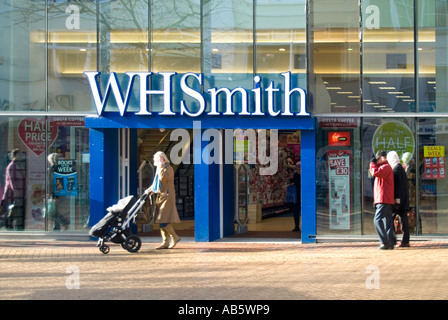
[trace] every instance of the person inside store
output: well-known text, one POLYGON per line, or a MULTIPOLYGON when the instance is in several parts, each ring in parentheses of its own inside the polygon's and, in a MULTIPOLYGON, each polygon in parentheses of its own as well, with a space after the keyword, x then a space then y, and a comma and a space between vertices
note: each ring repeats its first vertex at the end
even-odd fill
POLYGON ((47 199, 48 215, 49 219, 53 221, 53 230, 64 230, 68 229, 70 223, 69 218, 64 215, 61 211, 60 197, 56 193, 59 191, 60 179, 54 179, 54 174, 57 164, 57 160, 61 158, 59 153, 51 153, 47 159, 49 163, 49 187, 50 193, 47 199))
POLYGON ((176 206, 176 199, 174 183, 174 171, 165 153, 160 151, 154 155, 154 166, 157 167, 153 182, 151 186, 144 191, 149 195, 156 194, 156 206, 154 223, 159 223, 162 240, 162 244, 155 249, 173 249, 180 240, 173 227, 172 223, 180 223, 180 220, 176 206))
POLYGON ((387 160, 393 170, 394 180, 394 198, 393 221, 397 215, 399 216, 401 221, 402 229, 403 234, 401 242, 398 246, 401 247, 409 247, 410 235, 410 230, 408 218, 407 214, 410 208, 409 191, 408 181, 406 173, 403 167, 400 162, 400 159, 396 151, 390 151, 387 155, 387 160))
POLYGON ((381 244, 379 249, 394 249, 395 241, 395 235, 393 221, 394 189, 394 178, 393 171, 387 160, 387 151, 381 150, 376 153, 375 157, 370 160, 370 173, 374 178, 374 190, 373 188, 375 210, 374 225, 381 244))
POLYGON ((293 212, 294 222, 295 228, 291 231, 296 232, 300 232, 300 228, 301 206, 301 161, 298 161, 295 166, 296 171, 295 172, 293 176, 294 184, 296 188, 296 201, 293 212))
POLYGON ((19 149, 13 149, 10 154, 11 161, 8 165, 5 172, 5 187, 2 199, 2 208, 13 208, 9 211, 5 212, 4 221, 6 228, 11 229, 23 229, 24 223, 23 210, 19 210, 19 203, 14 202, 24 198, 25 177, 24 170, 17 164, 21 159, 21 153, 19 149), (15 206, 9 207, 12 203, 15 206))

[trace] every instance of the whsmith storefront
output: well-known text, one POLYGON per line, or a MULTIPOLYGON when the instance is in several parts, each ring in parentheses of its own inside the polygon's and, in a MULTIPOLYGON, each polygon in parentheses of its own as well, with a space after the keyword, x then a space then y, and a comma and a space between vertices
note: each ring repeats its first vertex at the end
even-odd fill
MULTIPOLYGON (((247 234, 267 238, 279 237, 305 242, 373 237, 372 179, 368 174, 369 160, 378 149, 395 150, 402 158, 409 180, 411 199, 411 239, 448 235, 448 187, 445 162, 448 143, 448 5, 445 0, 181 0, 7 0, 0 3, 0 183, 3 196, 7 180, 14 186, 14 197, 4 197, 4 203, 14 203, 14 210, 1 217, 0 232, 2 236, 40 235, 47 236, 88 237, 88 229, 106 214, 106 209, 127 195, 138 195, 151 183, 153 175, 152 156, 157 151, 165 151, 175 170, 177 206, 182 223, 175 227, 181 234, 194 236, 197 242, 247 234), (300 172, 301 187, 299 201, 301 216, 300 231, 294 231, 293 205, 287 196, 295 172, 300 172), (17 149, 17 158, 11 159, 11 152, 17 149)), ((138 224, 133 229, 143 235, 156 234, 158 225, 138 224)))

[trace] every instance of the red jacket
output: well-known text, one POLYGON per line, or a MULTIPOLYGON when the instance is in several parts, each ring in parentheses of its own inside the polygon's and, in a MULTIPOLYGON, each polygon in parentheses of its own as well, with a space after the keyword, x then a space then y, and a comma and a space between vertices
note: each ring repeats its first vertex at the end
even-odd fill
POLYGON ((394 205, 394 178, 393 171, 391 167, 388 163, 384 163, 380 165, 370 162, 370 171, 371 175, 375 177, 374 184, 374 204, 381 203, 390 204, 394 205))

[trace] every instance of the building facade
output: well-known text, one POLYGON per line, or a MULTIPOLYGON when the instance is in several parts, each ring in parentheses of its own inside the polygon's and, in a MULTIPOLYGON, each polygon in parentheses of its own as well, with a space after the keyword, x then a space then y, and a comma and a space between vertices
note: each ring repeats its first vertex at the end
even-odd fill
POLYGON ((411 197, 411 232, 413 236, 448 236, 448 186, 445 171, 445 148, 448 143, 448 3, 439 0, 183 0, 16 0, 0 2, 0 30, 3 42, 0 50, 0 184, 5 194, 7 176, 14 170, 14 197, 5 197, 4 204, 15 203, 10 215, 6 213, 0 226, 0 232, 87 234, 89 227, 103 217, 107 207, 128 194, 139 194, 151 178, 151 157, 155 150, 167 151, 177 171, 178 210, 183 218, 193 218, 196 241, 211 241, 246 231, 250 223, 259 222, 263 213, 286 211, 285 196, 297 163, 301 165, 301 242, 313 242, 325 237, 348 238, 374 235, 373 219, 372 180, 368 173, 369 160, 378 149, 397 150, 407 170, 411 197), (19 148, 19 156, 11 167, 11 152, 19 148))

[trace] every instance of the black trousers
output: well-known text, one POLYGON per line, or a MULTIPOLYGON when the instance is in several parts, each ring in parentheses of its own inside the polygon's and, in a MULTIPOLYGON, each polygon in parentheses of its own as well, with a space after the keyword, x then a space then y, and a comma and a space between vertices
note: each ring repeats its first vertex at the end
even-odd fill
POLYGON ((300 224, 301 209, 300 204, 301 203, 296 203, 294 206, 293 210, 293 214, 294 220, 295 228, 299 228, 300 224))
POLYGON ((398 214, 400 217, 402 227, 402 231, 403 235, 401 243, 409 243, 410 239, 410 229, 408 217, 407 213, 409 213, 405 210, 401 210, 397 209, 399 210, 394 210, 393 220, 398 214))

